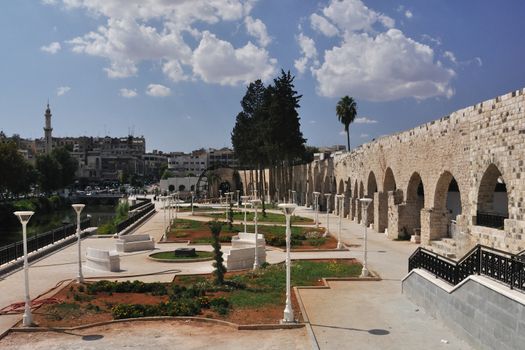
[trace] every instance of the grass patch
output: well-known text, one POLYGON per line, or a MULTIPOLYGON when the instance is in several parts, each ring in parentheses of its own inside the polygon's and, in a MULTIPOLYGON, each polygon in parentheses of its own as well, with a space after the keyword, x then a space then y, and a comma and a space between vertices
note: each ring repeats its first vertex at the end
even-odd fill
MULTIPOLYGON (((263 216, 261 210, 258 213, 258 222, 265 222, 285 224, 285 215, 276 213, 271 213, 267 212, 265 217, 263 216)), ((299 216, 295 216, 292 218, 292 222, 298 224, 308 224, 314 222, 312 219, 304 217, 299 216)), ((244 213, 241 211, 234 211, 234 220, 244 221, 244 213)), ((225 213, 211 213, 203 215, 204 216, 215 218, 225 218, 225 213)), ((246 217, 247 222, 254 222, 254 212, 247 212, 246 217)))
POLYGON ((213 256, 213 252, 201 251, 196 251, 196 256, 175 256, 175 253, 171 251, 167 251, 165 252, 161 252, 155 253, 150 255, 150 257, 157 259, 170 260, 190 260, 195 259, 212 258, 213 256))

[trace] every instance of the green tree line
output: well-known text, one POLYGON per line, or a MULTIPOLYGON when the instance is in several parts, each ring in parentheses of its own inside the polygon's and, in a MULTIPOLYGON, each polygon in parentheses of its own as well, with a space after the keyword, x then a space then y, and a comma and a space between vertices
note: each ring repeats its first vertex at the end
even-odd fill
POLYGON ((27 162, 20 153, 15 142, 7 141, 9 142, 0 142, 0 198, 4 199, 14 195, 29 194, 36 185, 41 192, 48 193, 64 188, 72 184, 75 179, 75 173, 78 167, 78 163, 65 148, 56 148, 48 155, 38 155, 34 166, 27 162))

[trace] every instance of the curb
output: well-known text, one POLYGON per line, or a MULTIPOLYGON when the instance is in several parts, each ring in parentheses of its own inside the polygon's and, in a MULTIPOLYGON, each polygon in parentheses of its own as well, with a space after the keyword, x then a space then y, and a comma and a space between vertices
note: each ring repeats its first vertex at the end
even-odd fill
POLYGON ((25 333, 44 332, 54 331, 59 332, 81 330, 100 326, 111 325, 120 323, 137 322, 167 321, 171 320, 180 321, 192 321, 206 323, 212 323, 230 327, 239 330, 266 330, 291 329, 302 328, 306 326, 302 323, 294 324, 255 324, 241 325, 226 321, 208 318, 179 316, 156 316, 152 317, 148 317, 113 320, 94 323, 72 327, 29 327, 25 328, 19 327, 12 327, 4 333, 7 334, 13 332, 25 333))

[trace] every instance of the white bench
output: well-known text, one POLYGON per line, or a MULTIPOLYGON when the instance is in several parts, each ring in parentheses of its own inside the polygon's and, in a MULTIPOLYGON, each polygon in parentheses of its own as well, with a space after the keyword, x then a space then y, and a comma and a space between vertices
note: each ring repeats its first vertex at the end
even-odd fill
POLYGON ((87 267, 98 270, 114 272, 120 272, 120 259, 118 253, 115 251, 102 250, 88 247, 86 250, 87 267))
MULTIPOLYGON (((231 249, 229 253, 225 255, 226 265, 227 270, 234 270, 249 269, 253 268, 254 262, 255 250, 255 246, 252 247, 231 249)), ((259 264, 263 264, 266 260, 266 252, 264 247, 258 246, 258 252, 259 264)))
POLYGON ((129 252, 147 250, 153 250, 155 247, 155 243, 153 239, 147 234, 138 234, 136 235, 131 235, 121 236, 116 242, 116 248, 118 252, 129 252))
MULTIPOLYGON (((253 233, 239 232, 238 235, 232 237, 231 244, 232 242, 232 248, 245 248, 254 247, 255 245, 255 234, 253 233)), ((265 247, 265 239, 263 234, 258 234, 258 248, 262 248, 264 251, 265 247)))

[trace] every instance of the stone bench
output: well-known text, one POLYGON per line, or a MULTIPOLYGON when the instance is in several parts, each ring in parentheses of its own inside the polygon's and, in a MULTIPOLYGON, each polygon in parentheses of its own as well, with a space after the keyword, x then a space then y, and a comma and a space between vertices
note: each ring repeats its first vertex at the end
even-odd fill
MULTIPOLYGON (((254 262, 255 250, 255 246, 252 247, 232 249, 230 251, 225 257, 227 270, 234 270, 249 269, 253 268, 254 262)), ((258 251, 259 263, 262 264, 266 261, 266 252, 263 246, 259 246, 258 251)))
POLYGON ((135 235, 130 235, 122 236, 116 240, 116 250, 119 252, 129 252, 147 250, 153 250, 155 247, 155 243, 153 239, 147 234, 139 234, 135 235))
MULTIPOLYGON (((232 242, 232 248, 247 248, 254 247, 255 245, 255 234, 253 233, 239 232, 238 235, 232 237, 231 244, 232 242)), ((264 235, 260 234, 258 234, 258 240, 257 238, 259 248, 265 249, 265 242, 264 235)))
POLYGON ((87 262, 86 266, 93 269, 105 271, 116 272, 120 272, 120 258, 117 252, 115 251, 102 250, 88 247, 86 250, 86 258, 87 262))

